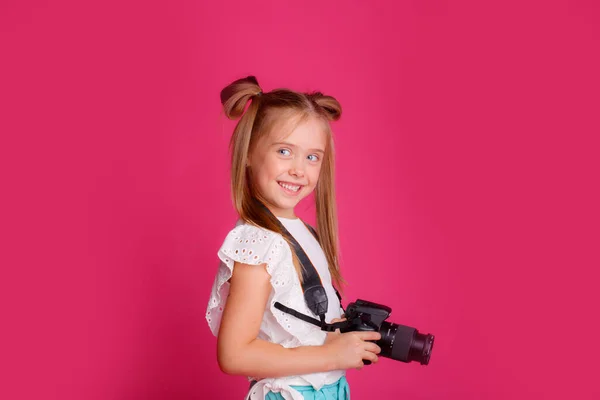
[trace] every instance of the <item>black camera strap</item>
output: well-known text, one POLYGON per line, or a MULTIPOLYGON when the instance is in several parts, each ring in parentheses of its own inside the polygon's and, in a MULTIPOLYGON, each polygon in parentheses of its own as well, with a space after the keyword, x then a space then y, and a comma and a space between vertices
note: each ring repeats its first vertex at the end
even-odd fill
POLYGON ((348 326, 347 321, 343 321, 334 323, 322 323, 317 319, 301 313, 295 310, 285 306, 278 302, 276 302, 275 307, 281 311, 288 313, 299 319, 317 326, 321 328, 321 330, 330 332, 334 332, 338 329, 342 329, 348 326))
MULTIPOLYGON (((303 267, 302 274, 303 280, 302 285, 305 301, 308 307, 313 313, 319 317, 320 321, 316 319, 298 312, 277 302, 273 305, 278 309, 295 316, 307 322, 314 324, 323 328, 327 325, 324 318, 328 308, 328 299, 319 274, 301 246, 283 225, 271 212, 264 204, 260 203, 266 212, 272 216, 274 221, 277 223, 286 239, 292 244, 294 251, 303 267)), ((302 221, 319 243, 320 243, 317 233, 310 225, 302 221)), ((338 291, 334 288, 339 299, 341 305, 341 297, 338 291)))
MULTIPOLYGON (((312 226, 306 223, 304 223, 311 232, 319 244, 320 244, 320 241, 317 233, 312 226)), ((342 299, 340 294, 338 290, 334 287, 333 288, 338 298, 340 303, 340 306, 345 313, 345 311, 343 308, 342 303, 342 299)), ((314 266, 311 265, 314 271, 314 266)), ((314 272, 316 273, 316 269, 314 272)))

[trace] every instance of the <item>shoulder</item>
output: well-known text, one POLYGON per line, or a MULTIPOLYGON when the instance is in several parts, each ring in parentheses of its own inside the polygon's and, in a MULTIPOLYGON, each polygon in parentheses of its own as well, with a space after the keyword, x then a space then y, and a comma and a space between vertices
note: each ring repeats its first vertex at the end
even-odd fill
POLYGON ((287 243, 280 234, 248 223, 239 221, 235 228, 229 231, 219 251, 220 258, 227 263, 234 261, 246 264, 255 265, 266 263, 271 266, 280 260, 283 251, 287 243))
POLYGON ((233 229, 229 231, 227 238, 233 237, 235 239, 240 240, 244 243, 259 243, 268 242, 277 238, 281 238, 281 235, 268 229, 257 226, 240 220, 237 224, 233 229))
POLYGON ((238 224, 233 229, 229 231, 225 238, 223 245, 230 248, 241 249, 254 249, 267 248, 277 243, 281 244, 284 240, 280 234, 264 228, 241 221, 238 221, 238 224))

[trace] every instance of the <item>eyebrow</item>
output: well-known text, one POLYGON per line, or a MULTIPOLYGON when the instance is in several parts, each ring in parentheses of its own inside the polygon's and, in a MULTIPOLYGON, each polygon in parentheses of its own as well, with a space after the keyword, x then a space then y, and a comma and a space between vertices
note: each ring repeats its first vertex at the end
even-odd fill
MULTIPOLYGON (((280 145, 284 145, 295 148, 298 147, 288 142, 276 142, 271 145, 271 146, 280 145)), ((323 154, 325 153, 324 150, 320 149, 309 149, 309 151, 314 152, 319 152, 323 154)))

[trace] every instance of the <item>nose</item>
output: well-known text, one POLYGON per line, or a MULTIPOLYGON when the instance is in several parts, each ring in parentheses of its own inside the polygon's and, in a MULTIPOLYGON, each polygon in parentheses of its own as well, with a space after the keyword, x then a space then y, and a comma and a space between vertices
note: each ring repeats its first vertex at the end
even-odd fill
POLYGON ((301 159, 296 158, 292 164, 289 171, 290 175, 298 177, 303 177, 304 175, 304 167, 301 159))

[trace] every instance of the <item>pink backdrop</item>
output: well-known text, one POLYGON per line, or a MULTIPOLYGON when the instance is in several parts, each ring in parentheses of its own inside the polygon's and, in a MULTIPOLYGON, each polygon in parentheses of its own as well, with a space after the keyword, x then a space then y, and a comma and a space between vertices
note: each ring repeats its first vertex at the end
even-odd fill
MULTIPOLYGON (((219 90, 233 80, 254 73, 266 91, 283 85, 298 90, 318 89, 339 98, 345 113, 335 127, 338 155, 338 190, 343 269, 348 283, 346 302, 360 297, 392 306, 391 320, 437 336, 429 367, 383 359, 378 365, 348 373, 354 399, 467 399, 598 399, 598 345, 599 177, 600 9, 596 1, 420 1, 250 2, 151 1, 57 2, 4 0, 0 6, 0 160, 2 164, 1 277, 2 321, 0 399, 133 399, 164 400, 205 399, 225 390, 224 399, 242 399, 247 385, 244 378, 223 375, 216 364, 214 340, 203 317, 216 266, 216 251, 236 219, 229 200, 227 144, 233 125, 220 114, 219 90)), ((304 203, 298 213, 312 221, 315 211, 304 203)))

